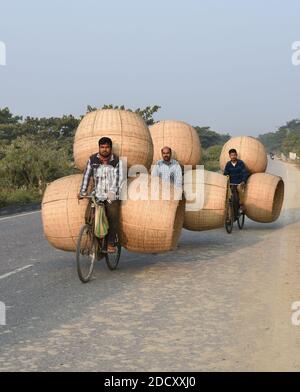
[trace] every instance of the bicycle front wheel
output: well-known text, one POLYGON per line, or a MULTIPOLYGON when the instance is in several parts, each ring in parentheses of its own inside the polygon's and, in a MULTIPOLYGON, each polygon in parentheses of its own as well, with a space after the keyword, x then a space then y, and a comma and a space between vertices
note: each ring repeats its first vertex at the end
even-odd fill
POLYGON ((97 256, 96 252, 97 250, 97 246, 93 232, 92 227, 87 224, 81 227, 77 243, 76 256, 77 270, 79 278, 83 283, 87 283, 91 278, 94 269, 95 261, 97 256))
POLYGON ((105 255, 107 267, 111 270, 116 270, 118 266, 120 258, 121 252, 121 246, 117 238, 116 248, 117 248, 115 253, 106 253, 105 255))
POLYGON ((119 263, 121 251, 121 247, 120 245, 116 245, 117 249, 115 253, 108 253, 104 256, 106 256, 106 263, 109 269, 112 270, 116 270, 119 263))
POLYGON ((239 229, 242 230, 244 226, 245 218, 245 214, 243 213, 238 217, 237 221, 239 229))
POLYGON ((234 216, 233 207, 231 202, 229 202, 227 206, 226 213, 225 224, 225 228, 228 234, 229 234, 232 232, 234 220, 234 216))

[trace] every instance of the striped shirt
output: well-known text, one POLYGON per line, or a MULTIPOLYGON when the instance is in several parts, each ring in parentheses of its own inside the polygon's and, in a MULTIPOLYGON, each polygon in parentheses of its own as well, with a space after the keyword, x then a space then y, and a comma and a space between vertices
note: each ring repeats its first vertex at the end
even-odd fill
POLYGON ((83 177, 83 179, 80 191, 80 195, 86 193, 89 183, 91 177, 93 176, 94 184, 94 190, 96 199, 101 200, 106 200, 108 197, 110 200, 119 199, 120 193, 120 189, 123 183, 125 175, 124 174, 124 166, 122 161, 117 156, 112 154, 108 164, 103 164, 100 160, 99 153, 93 155, 89 158, 83 177))
POLYGON ((159 160, 154 167, 152 171, 152 176, 156 176, 160 177, 164 181, 170 182, 179 187, 183 186, 182 185, 182 170, 177 160, 171 158, 170 162, 166 162, 163 160, 159 160))

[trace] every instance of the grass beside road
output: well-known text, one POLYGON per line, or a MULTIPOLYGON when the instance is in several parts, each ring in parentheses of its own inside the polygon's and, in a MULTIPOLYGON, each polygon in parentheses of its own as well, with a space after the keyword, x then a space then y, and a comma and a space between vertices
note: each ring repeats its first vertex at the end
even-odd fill
POLYGON ((20 188, 14 189, 15 188, 11 188, 9 189, 0 189, 0 208, 6 207, 12 205, 24 205, 30 203, 36 202, 40 202, 42 198, 42 195, 40 195, 38 189, 33 188, 31 189, 24 189, 20 188))

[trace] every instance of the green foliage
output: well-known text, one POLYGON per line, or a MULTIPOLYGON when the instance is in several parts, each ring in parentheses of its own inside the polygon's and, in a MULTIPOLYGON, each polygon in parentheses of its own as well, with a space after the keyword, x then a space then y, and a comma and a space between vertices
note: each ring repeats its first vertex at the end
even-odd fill
POLYGON ((10 205, 24 204, 32 202, 37 202, 41 201, 42 196, 38 190, 38 189, 34 188, 30 188, 28 189, 24 187, 19 187, 21 188, 0 188, 0 208, 5 206, 10 205))
POLYGON ((13 116, 6 107, 5 109, 0 110, 0 205, 3 206, 8 204, 23 203, 40 199, 47 182, 53 181, 55 179, 75 172, 72 154, 73 144, 73 139, 79 120, 72 116, 64 116, 61 118, 40 118, 26 117, 24 121, 21 116, 13 116))
POLYGON ((202 159, 201 164, 203 164, 206 170, 213 171, 220 171, 219 159, 222 147, 230 138, 230 134, 220 134, 216 132, 211 130, 210 127, 204 127, 196 126, 195 128, 199 136, 201 141, 202 151, 202 159))
POLYGON ((4 187, 24 187, 25 189, 36 188, 42 191, 45 187, 46 183, 65 175, 69 174, 74 171, 73 164, 69 161, 67 148, 56 140, 52 141, 40 139, 38 141, 31 136, 21 136, 14 140, 4 151, 4 156, 0 161, 0 184, 4 187))
POLYGON ((286 123, 286 125, 282 126, 275 132, 270 132, 259 136, 259 138, 266 148, 268 152, 280 153, 282 152, 286 154, 290 152, 295 152, 300 157, 300 120, 295 119, 286 123))
POLYGON ((220 134, 211 130, 210 131, 210 127, 202 127, 196 126, 195 128, 200 138, 202 147, 205 149, 212 146, 217 145, 222 145, 227 142, 230 138, 230 134, 220 134))
POLYGON ((218 171, 220 170, 219 159, 221 153, 222 147, 221 145, 214 145, 216 146, 211 146, 206 149, 202 149, 202 159, 201 164, 203 164, 206 170, 213 171, 218 171))
POLYGON ((14 116, 10 111, 9 108, 6 107, 2 109, 0 107, 0 124, 15 124, 22 120, 22 117, 18 116, 14 116))

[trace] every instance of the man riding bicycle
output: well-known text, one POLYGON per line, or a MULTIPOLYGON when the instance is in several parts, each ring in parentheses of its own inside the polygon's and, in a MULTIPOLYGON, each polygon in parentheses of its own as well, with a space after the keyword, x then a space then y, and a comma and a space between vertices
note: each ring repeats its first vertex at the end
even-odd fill
POLYGON ((229 149, 229 155, 230 159, 227 163, 224 170, 224 175, 229 176, 230 180, 230 187, 233 195, 236 200, 234 207, 234 212, 236 217, 237 216, 240 208, 240 212, 243 212, 243 206, 240 200, 239 189, 244 189, 247 180, 249 176, 249 173, 243 161, 237 158, 237 153, 236 149, 229 149))
POLYGON ((115 241, 118 232, 119 214, 119 205, 120 189, 124 180, 123 163, 116 154, 112 154, 112 140, 107 137, 102 137, 99 141, 99 152, 90 156, 85 169, 78 199, 82 198, 87 195, 87 190, 91 176, 93 176, 94 184, 93 192, 95 196, 96 202, 105 202, 105 208, 107 217, 109 224, 109 228, 107 238, 107 250, 110 254, 116 252, 115 241))

